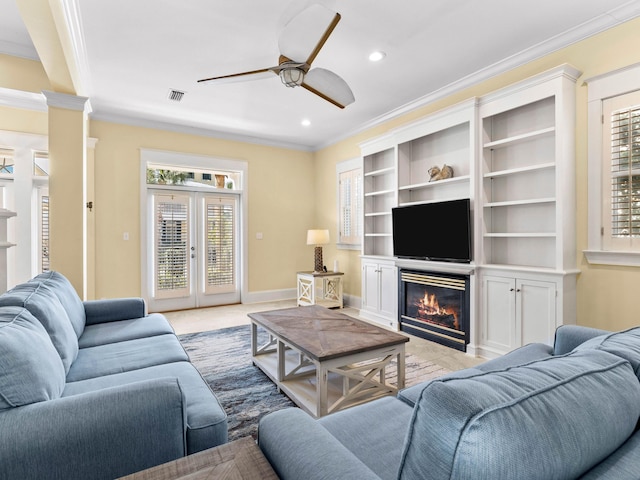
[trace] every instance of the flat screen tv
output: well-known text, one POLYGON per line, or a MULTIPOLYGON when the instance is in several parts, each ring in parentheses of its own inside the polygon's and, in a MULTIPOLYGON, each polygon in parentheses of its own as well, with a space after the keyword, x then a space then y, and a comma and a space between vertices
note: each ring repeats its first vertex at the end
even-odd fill
POLYGON ((395 257, 425 260, 467 263, 471 262, 471 226, 470 199, 461 199, 432 203, 428 203, 392 208, 393 243, 393 253, 395 257))

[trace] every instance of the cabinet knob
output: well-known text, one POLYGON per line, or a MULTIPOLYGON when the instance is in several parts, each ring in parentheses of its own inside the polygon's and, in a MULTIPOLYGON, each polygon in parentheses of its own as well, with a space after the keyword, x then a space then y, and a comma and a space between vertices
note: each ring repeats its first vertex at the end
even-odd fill
POLYGON ((516 290, 514 288, 510 288, 511 293, 512 292, 516 290))

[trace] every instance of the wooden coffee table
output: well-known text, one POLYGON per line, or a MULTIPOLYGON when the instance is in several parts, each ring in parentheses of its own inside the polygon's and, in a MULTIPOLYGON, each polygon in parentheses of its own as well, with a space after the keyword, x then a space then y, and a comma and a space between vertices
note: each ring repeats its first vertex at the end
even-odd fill
POLYGON ((121 478, 120 480, 203 480, 207 479, 226 480, 277 480, 278 478, 252 437, 243 437, 244 438, 206 450, 154 467, 121 478))
POLYGON ((266 373, 282 392, 300 407, 315 417, 321 416, 387 395, 395 395, 405 384, 405 343, 409 341, 408 336, 381 328, 321 306, 314 305, 247 314, 251 320, 252 362, 266 373), (395 384, 389 382, 387 367, 395 359, 397 363, 397 380, 395 384), (262 329, 266 331, 268 339, 260 345, 258 332, 262 329))

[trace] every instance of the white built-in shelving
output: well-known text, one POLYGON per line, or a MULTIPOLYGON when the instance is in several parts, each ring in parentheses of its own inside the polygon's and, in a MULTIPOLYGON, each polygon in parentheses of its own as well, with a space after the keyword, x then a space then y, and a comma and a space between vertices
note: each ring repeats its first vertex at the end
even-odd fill
POLYGON ((480 143, 478 157, 479 166, 476 239, 479 245, 477 262, 480 276, 478 353, 488 357, 497 356, 527 343, 540 342, 552 344, 555 330, 560 324, 575 323, 576 244, 575 233, 575 82, 580 73, 567 64, 484 97, 479 102, 480 143))
MULTIPOLYGON (((374 276, 382 271, 381 265, 398 267, 403 260, 393 258, 392 207, 466 198, 471 200, 473 227, 473 261, 467 267, 471 275, 471 328, 468 352, 486 356, 498 355, 529 341, 551 341, 557 325, 575 322, 575 278, 576 274, 575 215, 575 82, 581 73, 567 64, 555 68, 495 92, 457 104, 362 144, 364 187, 363 291, 392 296, 397 292, 381 292, 374 276), (431 182, 428 171, 432 166, 453 168, 453 177, 431 182)), ((363 299, 364 311, 382 317, 388 325, 396 313, 374 311, 381 299, 363 299)), ((413 265, 424 263, 424 270, 449 270, 453 266, 434 262, 413 261, 413 265)))

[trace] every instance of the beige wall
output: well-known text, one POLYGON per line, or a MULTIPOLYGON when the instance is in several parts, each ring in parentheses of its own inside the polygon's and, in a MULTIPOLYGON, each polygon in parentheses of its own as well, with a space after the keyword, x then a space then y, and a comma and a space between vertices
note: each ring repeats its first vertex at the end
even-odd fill
MULTIPOLYGON (((337 236, 337 214, 335 182, 335 163, 359 156, 358 144, 396 127, 473 96, 480 96, 563 63, 570 63, 582 71, 585 78, 640 62, 640 19, 637 19, 486 81, 389 122, 313 153, 268 147, 91 120, 89 135, 98 139, 95 156, 96 268, 96 297, 110 297, 140 294, 139 201, 139 148, 151 148, 245 160, 249 163, 249 232, 249 292, 257 292, 293 288, 295 271, 311 268, 313 249, 304 245, 307 228, 330 228, 332 240, 337 236), (131 233, 129 242, 121 240, 124 231, 131 233), (256 232, 264 233, 264 240, 255 240, 256 232)), ((582 271, 578 278, 578 324, 615 329, 638 324, 634 299, 640 279, 640 269, 589 265, 580 253, 577 262, 582 271)), ((587 125, 586 88, 579 79, 576 92, 577 106, 576 152, 577 156, 577 245, 580 252, 587 246, 587 125)), ((37 91, 49 88, 38 63, 0 55, 0 87, 37 91), (5 68, 13 69, 9 75, 5 68)), ((360 269, 358 252, 339 250, 329 244, 324 251, 325 263, 330 266, 336 258, 345 274, 345 293, 360 297, 360 269)), ((0 129, 41 133, 47 133, 47 115, 0 107, 0 129)))
POLYGON ((140 188, 139 167, 141 148, 155 149, 241 160, 248 162, 248 253, 249 271, 248 292, 257 292, 294 288, 296 271, 312 268, 313 248, 306 246, 306 230, 314 226, 314 206, 313 157, 312 153, 256 145, 97 121, 92 121, 90 135, 98 140, 95 151, 95 191, 96 253, 96 297, 114 297, 140 294, 140 228, 139 205, 140 188), (130 232, 130 241, 123 240, 123 232, 130 232), (255 239, 258 232, 263 233, 263 240, 255 239))

